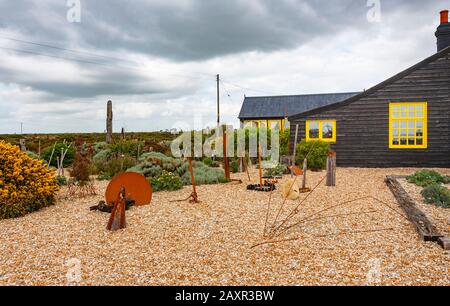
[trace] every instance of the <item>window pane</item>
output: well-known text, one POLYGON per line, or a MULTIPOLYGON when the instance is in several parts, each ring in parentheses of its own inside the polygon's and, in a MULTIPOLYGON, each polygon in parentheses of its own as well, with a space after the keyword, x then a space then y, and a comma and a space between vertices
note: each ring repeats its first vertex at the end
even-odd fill
POLYGON ((407 106, 401 106, 401 110, 402 112, 406 112, 407 110, 407 106))
POLYGON ((416 136, 419 137, 423 137, 423 130, 419 129, 416 131, 416 136))
POLYGON ((416 112, 416 117, 418 118, 422 118, 423 116, 423 112, 416 112))
POLYGON ((400 122, 400 126, 402 129, 406 129, 407 127, 407 121, 402 121, 400 122))
POLYGON ((401 118, 406 118, 407 116, 407 112, 401 112, 400 115, 401 118))
POLYGON ((393 121, 393 128, 395 129, 399 128, 399 121, 393 121))
POLYGON ((322 137, 325 139, 332 139, 333 137, 333 124, 330 122, 323 122, 322 125, 322 137))
POLYGON ((400 135, 406 137, 407 133, 407 130, 401 130, 401 131, 400 135))
POLYGON ((415 139, 413 138, 408 138, 408 145, 415 145, 415 139))
POLYGON ((398 106, 393 106, 392 108, 393 112, 399 112, 400 111, 400 107, 398 106))
POLYGON ((402 145, 406 145, 407 143, 407 139, 405 138, 401 138, 400 141, 401 146, 402 145))
POLYGON ((319 126, 318 122, 310 122, 309 125, 309 138, 312 139, 318 139, 319 137, 319 126))
POLYGON ((421 105, 417 105, 416 107, 416 111, 419 112, 423 112, 423 106, 421 105))
POLYGON ((414 138, 415 134, 415 130, 408 130, 408 136, 414 138))
POLYGON ((423 128, 423 121, 416 121, 416 128, 421 129, 423 128))
POLYGON ((399 145, 399 138, 393 138, 393 145, 399 145))
POLYGON ((393 114, 393 118, 399 118, 399 113, 398 112, 394 112, 393 114))
POLYGON ((393 129, 393 136, 398 137, 399 135, 399 130, 395 129, 394 131, 393 129))
POLYGON ((415 127, 415 122, 413 121, 408 121, 408 128, 410 129, 414 129, 415 127))
POLYGON ((421 138, 417 138, 416 141, 416 145, 423 145, 423 139, 421 138))

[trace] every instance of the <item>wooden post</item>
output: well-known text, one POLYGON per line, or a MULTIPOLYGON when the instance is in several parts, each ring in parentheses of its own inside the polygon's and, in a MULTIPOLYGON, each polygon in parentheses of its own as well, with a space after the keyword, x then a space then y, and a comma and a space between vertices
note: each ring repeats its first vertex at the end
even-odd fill
POLYGON ((121 132, 121 140, 124 141, 125 141, 125 128, 122 127, 121 132))
POLYGON ((107 106, 107 111, 106 130, 107 134, 106 137, 106 142, 107 144, 111 144, 112 140, 113 126, 113 116, 112 101, 108 101, 107 106))
POLYGON ((25 139, 20 139, 20 143, 21 151, 23 152, 27 151, 26 146, 25 139))
POLYGON ((336 152, 332 151, 330 151, 327 158, 327 173, 326 186, 331 187, 337 186, 336 185, 336 152))
POLYGON ((306 188, 307 170, 307 158, 305 158, 303 164, 303 174, 302 189, 305 190, 306 188))
POLYGON ((260 186, 262 189, 263 185, 263 181, 262 176, 263 178, 262 168, 262 164, 261 151, 261 147, 259 144, 258 149, 258 154, 259 170, 259 174, 260 186))
MULTIPOLYGON (((297 123, 296 128, 294 143, 294 146, 292 160, 292 166, 295 166, 296 162, 296 155, 298 136, 299 126, 297 123)), ((291 170, 291 176, 292 178, 294 174, 291 170)))
POLYGON ((41 156, 41 140, 39 140, 38 145, 38 155, 40 159, 41 156))
POLYGON ((225 173, 225 177, 229 180, 231 179, 230 174, 229 161, 227 155, 227 134, 226 129, 224 129, 223 134, 223 153, 224 163, 225 173))

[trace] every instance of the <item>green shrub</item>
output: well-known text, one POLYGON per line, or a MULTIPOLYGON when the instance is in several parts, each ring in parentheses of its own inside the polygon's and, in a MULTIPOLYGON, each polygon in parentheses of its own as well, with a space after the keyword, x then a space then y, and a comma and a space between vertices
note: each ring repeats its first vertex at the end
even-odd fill
MULTIPOLYGON (((223 169, 216 168, 212 168, 206 166, 194 168, 194 176, 196 185, 202 185, 217 184, 226 182, 225 174, 223 169)), ((182 177, 182 181, 183 185, 192 185, 191 179, 191 175, 188 170, 182 177)))
POLYGON ((209 167, 217 168, 220 167, 220 163, 211 159, 212 158, 206 157, 202 160, 203 163, 209 167))
POLYGON ((230 165, 229 163, 231 173, 238 173, 239 171, 239 160, 237 159, 233 159, 232 161, 231 159, 230 165))
POLYGON ((308 141, 302 140, 300 144, 297 145, 297 149, 296 162, 297 165, 302 165, 305 158, 308 157, 308 169, 315 171, 322 170, 326 168, 327 155, 330 149, 330 144, 325 142, 319 141, 308 141))
MULTIPOLYGON (((54 146, 51 146, 45 149, 42 153, 42 158, 48 163, 54 147, 55 147, 55 149, 50 165, 54 167, 57 167, 57 157, 61 157, 61 149, 65 152, 69 145, 70 144, 64 143, 58 143, 54 146)), ((64 159, 63 166, 67 167, 71 166, 74 160, 75 154, 75 149, 72 145, 68 150, 66 155, 64 159)))
POLYGON ((95 142, 93 146, 94 154, 100 153, 99 152, 107 149, 108 148, 108 144, 105 142, 96 142, 96 144, 95 142))
POLYGON ((163 172, 157 177, 151 178, 149 178, 149 182, 151 183, 153 191, 155 192, 162 191, 174 191, 182 189, 183 185, 180 177, 177 175, 173 173, 165 171, 161 171, 163 172))
POLYGON ((424 170, 417 171, 417 172, 412 175, 407 177, 407 182, 412 183, 422 187, 425 187, 436 184, 445 184, 450 183, 450 178, 446 176, 444 176, 437 172, 436 171, 424 169, 424 170))
POLYGON ((290 155, 289 152, 290 131, 290 130, 291 129, 287 129, 282 132, 280 132, 280 156, 285 156, 290 155))
POLYGON ((59 186, 66 186, 68 183, 67 178, 65 176, 59 175, 60 176, 56 176, 56 179, 55 177, 57 183, 58 183, 59 186))
POLYGON ((28 156, 29 157, 37 160, 41 160, 40 159, 39 155, 31 151, 27 151, 25 152, 28 156))
POLYGON ((133 157, 137 157, 139 150, 139 155, 141 155, 144 147, 144 142, 136 141, 118 141, 109 145, 108 149, 109 148, 111 152, 117 156, 124 155, 128 155, 133 157))
POLYGON ((104 149, 95 154, 93 158, 93 162, 96 163, 105 162, 110 158, 113 156, 112 151, 109 149, 104 149))
POLYGON ((278 164, 275 168, 266 169, 264 173, 264 176, 269 177, 275 177, 282 176, 288 173, 288 168, 287 166, 282 164, 278 164))
POLYGON ((433 204, 440 207, 446 208, 450 208, 450 190, 447 188, 438 184, 434 184, 427 186, 421 193, 425 200, 427 204, 433 204))
POLYGON ((111 178, 120 173, 124 172, 129 169, 135 166, 136 164, 134 159, 130 157, 124 156, 126 157, 113 158, 106 161, 98 162, 95 163, 100 178, 107 179, 111 178))
POLYGON ((127 172, 134 172, 139 173, 145 176, 146 177, 155 177, 160 176, 163 170, 160 166, 156 166, 151 163, 147 162, 145 162, 128 169, 127 172))

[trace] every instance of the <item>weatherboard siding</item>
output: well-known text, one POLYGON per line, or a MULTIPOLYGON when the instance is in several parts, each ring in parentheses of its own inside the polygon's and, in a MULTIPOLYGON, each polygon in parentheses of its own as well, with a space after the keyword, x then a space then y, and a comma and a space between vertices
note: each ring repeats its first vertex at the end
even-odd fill
POLYGON ((422 67, 365 97, 348 104, 332 106, 325 110, 291 117, 291 145, 294 141, 295 125, 299 123, 299 134, 301 139, 305 139, 305 120, 332 119, 337 120, 337 141, 332 147, 337 153, 337 162, 339 166, 350 167, 450 167, 450 57, 448 54, 422 67), (389 149, 389 102, 428 102, 428 149, 389 149))

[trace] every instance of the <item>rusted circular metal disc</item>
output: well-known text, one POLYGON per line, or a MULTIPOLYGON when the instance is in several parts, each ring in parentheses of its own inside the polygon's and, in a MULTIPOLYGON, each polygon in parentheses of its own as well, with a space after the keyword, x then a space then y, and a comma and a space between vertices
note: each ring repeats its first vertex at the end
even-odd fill
POLYGON ((132 172, 128 172, 116 176, 112 179, 108 186, 105 194, 105 198, 107 203, 114 203, 117 199, 119 193, 122 187, 125 187, 126 194, 127 198, 135 200, 135 206, 141 206, 150 204, 152 199, 152 189, 150 184, 144 176, 140 174, 132 172))

